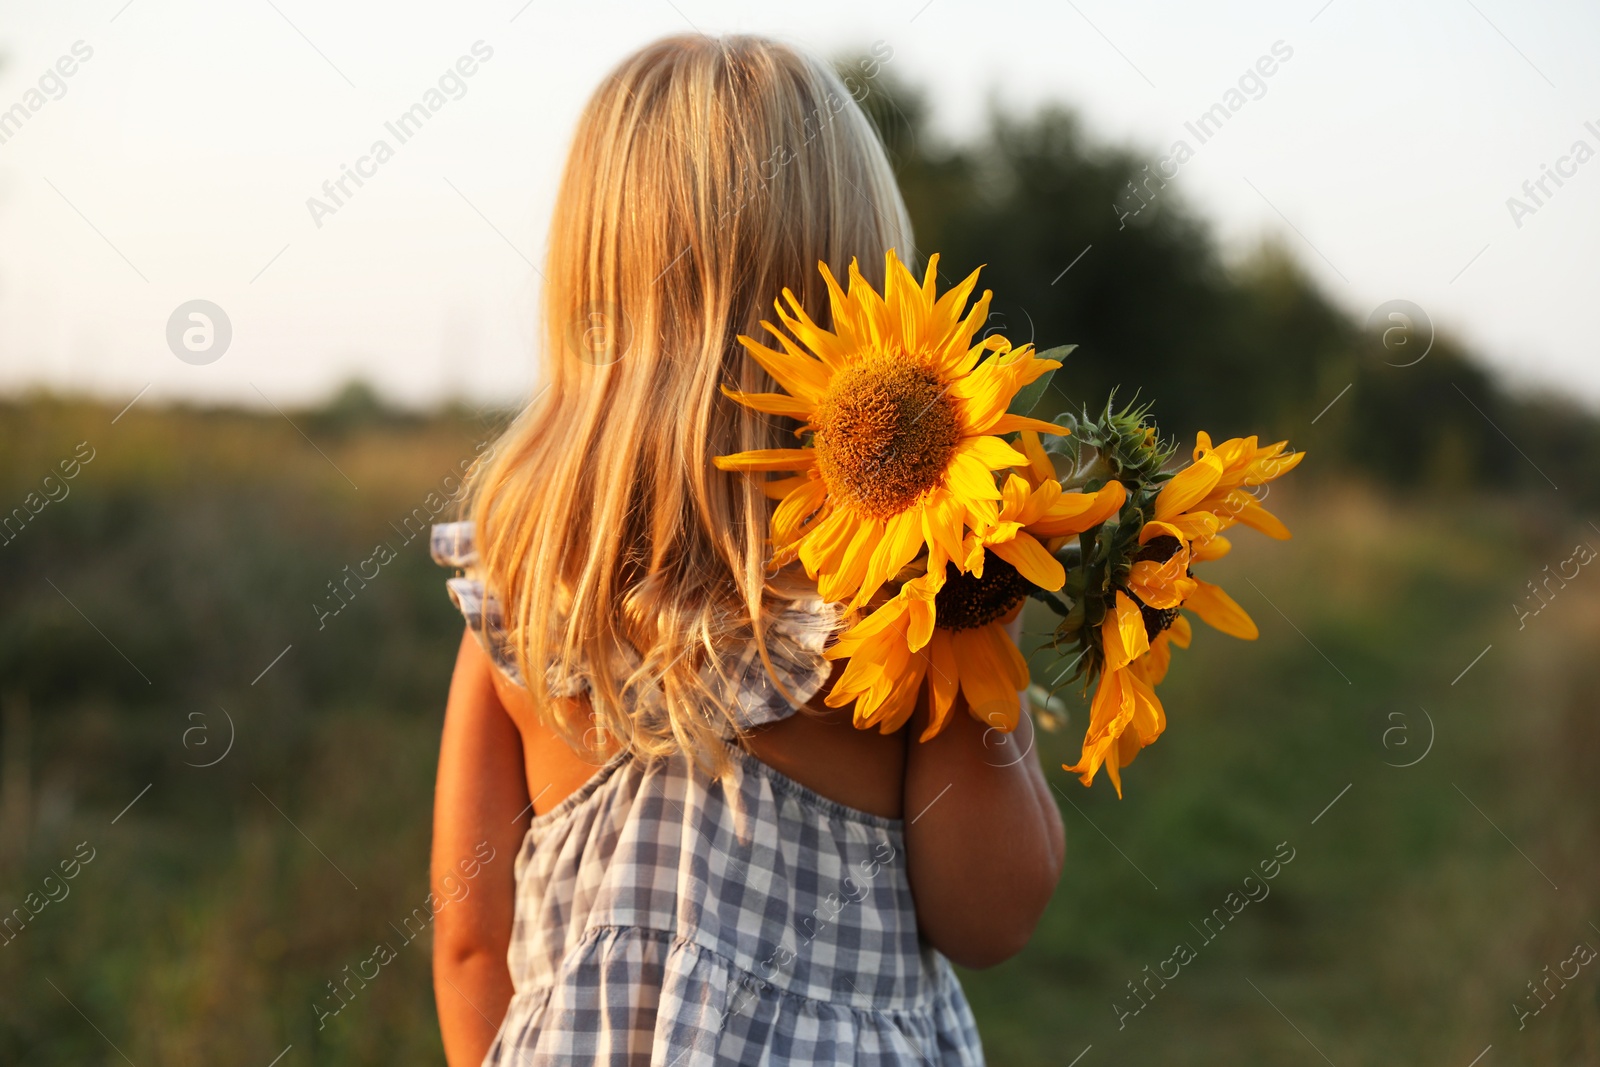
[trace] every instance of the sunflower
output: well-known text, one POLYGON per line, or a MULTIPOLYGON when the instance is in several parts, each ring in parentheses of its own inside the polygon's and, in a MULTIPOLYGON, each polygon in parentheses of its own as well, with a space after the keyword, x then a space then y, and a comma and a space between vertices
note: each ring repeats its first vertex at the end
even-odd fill
MULTIPOLYGON (((1213 504, 1232 504, 1254 461, 1247 449, 1213 450, 1203 430, 1194 463, 1170 477, 1152 502, 1153 518, 1141 526, 1132 563, 1100 630, 1105 665, 1091 707, 1090 722, 1079 763, 1068 767, 1088 786, 1103 764, 1121 797, 1120 770, 1164 731, 1165 713, 1154 691, 1170 667, 1171 645, 1188 648, 1193 631, 1179 609, 1187 609, 1217 630, 1248 641, 1258 637, 1258 629, 1247 613, 1221 588, 1193 576, 1192 564, 1225 554, 1228 543, 1216 533, 1230 522, 1206 508, 1213 504)), ((1256 498, 1241 492, 1253 505, 1256 498)))
POLYGON ((1049 592, 1062 588, 1066 571, 1039 539, 1052 540, 1091 528, 1117 512, 1127 497, 1123 485, 1114 482, 1095 493, 1067 493, 1053 478, 1034 483, 1013 473, 1008 475, 1002 493, 1001 508, 995 520, 974 529, 965 542, 969 568, 975 577, 982 578, 982 549, 992 552, 1021 572, 1031 583, 1049 592))
POLYGON ((1020 714, 1020 691, 1028 687, 1028 664, 1004 628, 1033 590, 1059 591, 1065 580, 1065 570, 1038 539, 1088 530, 1118 511, 1126 496, 1121 484, 1113 482, 1097 493, 1065 493, 1053 478, 1034 487, 1014 473, 1006 481, 995 520, 981 524, 964 539, 964 567, 931 550, 927 572, 904 583, 897 594, 842 636, 827 655, 850 660, 826 701, 835 708, 855 702, 855 725, 891 733, 911 717, 924 676, 929 678, 930 718, 921 740, 935 736, 948 724, 958 691, 965 697, 971 716, 1006 733, 1015 728, 1020 714))
POLYGON ((1103 764, 1121 798, 1120 767, 1131 762, 1139 750, 1155 741, 1165 729, 1165 713, 1150 681, 1151 671, 1133 666, 1152 651, 1145 618, 1138 604, 1127 593, 1117 590, 1113 606, 1101 624, 1101 641, 1105 663, 1090 710, 1090 721, 1079 762, 1063 768, 1079 775, 1083 785, 1089 785, 1103 764))
POLYGON ((1165 676, 1170 665, 1172 645, 1187 649, 1192 638, 1192 630, 1187 620, 1181 615, 1174 619, 1170 627, 1149 640, 1149 651, 1129 663, 1125 670, 1132 680, 1136 696, 1136 713, 1106 752, 1105 765, 1120 799, 1121 795, 1120 770, 1131 763, 1141 749, 1154 742, 1165 729, 1164 709, 1154 691, 1165 676))
MULTIPOLYGON (((1122 795, 1120 770, 1131 763, 1141 749, 1153 743, 1165 729, 1166 719, 1163 707, 1155 692, 1170 667, 1171 647, 1188 648, 1192 639, 1192 626, 1177 610, 1155 611, 1119 589, 1115 607, 1102 624, 1102 643, 1106 663, 1091 705, 1090 722, 1078 765, 1063 765, 1063 769, 1078 774, 1084 786, 1091 785, 1100 766, 1105 766, 1120 799, 1122 795)), ((1215 628, 1245 640, 1257 637, 1256 628, 1246 613, 1219 588, 1194 579, 1197 588, 1183 604, 1215 628)))
POLYGON ((1205 558, 1168 523, 1151 522, 1144 525, 1139 536, 1140 549, 1123 588, 1142 612, 1151 638, 1165 631, 1179 619, 1179 608, 1191 611, 1215 629, 1244 640, 1253 640, 1259 636, 1258 629, 1245 611, 1222 588, 1193 576, 1191 564, 1205 558))
MULTIPOLYGON (((1047 512, 1038 519, 1027 524, 1028 531, 1037 538, 1044 538, 1045 550, 1053 554, 1072 536, 1092 528, 1118 512, 1127 498, 1126 488, 1119 482, 1112 480, 1095 492, 1062 492, 1047 512)), ((1036 490, 1051 484, 1059 485, 1054 465, 1037 432, 1030 428, 1023 430, 1019 436, 1019 444, 1025 456, 1024 463, 1014 465, 1020 471, 1026 484, 1036 490)))
MULTIPOLYGON (((1209 448, 1209 439, 1203 430, 1199 435, 1206 448, 1197 447, 1195 463, 1173 475, 1157 494, 1153 507, 1154 517, 1140 528, 1137 553, 1129 570, 1125 587, 1140 607, 1152 636, 1171 627, 1180 607, 1194 612, 1215 629, 1249 641, 1258 637, 1258 629, 1245 611, 1219 587, 1192 576, 1192 564, 1220 557, 1231 546, 1216 532, 1238 518, 1239 507, 1231 520, 1209 510, 1212 504, 1230 505, 1243 482, 1237 465, 1230 475, 1229 459, 1209 448), (1239 479, 1229 486, 1223 479, 1239 479)), ((1240 493, 1263 515, 1267 514, 1249 493, 1240 493)), ((1298 452, 1290 466, 1298 462, 1298 452)), ((1284 527, 1282 537, 1290 536, 1284 527)))
POLYGON ((786 393, 745 393, 723 387, 727 396, 757 411, 797 419, 808 446, 744 452, 714 459, 719 470, 792 473, 765 486, 779 502, 770 521, 775 567, 799 558, 824 599, 861 606, 923 551, 938 545, 946 558, 959 561, 966 529, 998 522, 995 472, 1026 460, 998 435, 1026 429, 1062 435, 1065 429, 1006 411, 1017 391, 1061 364, 994 336, 972 343, 987 319, 990 294, 986 290, 963 316, 979 272, 936 298, 937 255, 931 256, 920 286, 892 249, 885 256, 885 290, 880 297, 852 261, 846 294, 824 263, 819 265, 830 296, 833 331, 818 327, 787 288, 774 307, 785 331, 765 322, 782 352, 740 335, 739 341, 786 393))
MULTIPOLYGON (((1258 446, 1256 436, 1229 439, 1214 447, 1208 433, 1199 431, 1193 456, 1196 462, 1214 461, 1219 468, 1218 480, 1193 507, 1217 515, 1220 530, 1239 522, 1278 540, 1290 539, 1291 533, 1278 518, 1261 506, 1259 498, 1247 490, 1270 482, 1294 469, 1304 457, 1304 452, 1283 453, 1288 442, 1281 441, 1264 448, 1258 446)), ((1210 549, 1207 558, 1216 558, 1228 552, 1228 539, 1214 536, 1212 540, 1220 543, 1210 549)))
POLYGON ((1165 712, 1155 691, 1170 667, 1171 647, 1189 648, 1193 629, 1179 609, 1188 609, 1214 628, 1235 637, 1253 641, 1259 632, 1247 613, 1220 588, 1193 576, 1188 567, 1197 556, 1171 523, 1151 521, 1140 530, 1140 553, 1129 572, 1126 587, 1115 591, 1115 605, 1102 624, 1103 671, 1091 705, 1090 722, 1079 763, 1063 769, 1079 774, 1084 785, 1089 785, 1103 762, 1121 798, 1120 769, 1131 763, 1139 751, 1155 741, 1165 729, 1165 712))

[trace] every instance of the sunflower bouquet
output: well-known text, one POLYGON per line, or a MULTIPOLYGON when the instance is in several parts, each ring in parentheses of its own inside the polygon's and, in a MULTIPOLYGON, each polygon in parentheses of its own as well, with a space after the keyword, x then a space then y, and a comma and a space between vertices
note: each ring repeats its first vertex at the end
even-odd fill
MULTIPOLYGON (((796 420, 799 446, 716 457, 717 467, 763 478, 764 493, 777 501, 771 520, 772 568, 799 562, 823 598, 844 606, 848 625, 826 655, 848 661, 826 700, 830 707, 852 706, 855 725, 891 733, 905 725, 928 687, 926 740, 946 728, 961 696, 974 719, 1005 732, 1015 728, 1030 681, 1028 662, 1005 628, 1030 596, 1059 616, 1048 647, 1053 687, 1079 683, 1095 689, 1080 761, 1066 768, 1088 785, 1103 765, 1121 795, 1120 769, 1163 732, 1166 717, 1154 690, 1166 673, 1173 645, 1188 648, 1191 632, 1185 610, 1228 634, 1251 640, 1258 634, 1248 615, 1220 589, 1194 576, 1194 567, 1229 551, 1223 531, 1239 523, 1280 539, 1290 535, 1253 491, 1292 469, 1304 455, 1242 437, 1217 443, 1199 433, 1190 464, 1175 468, 1176 446, 1161 439, 1145 405, 1044 421, 1031 414, 1071 347, 1039 352, 984 331, 991 293, 972 299, 978 271, 939 295, 935 254, 920 284, 891 249, 880 295, 851 263, 847 290, 820 264, 829 295, 832 330, 819 327, 787 288, 775 305, 780 327, 764 321, 779 349, 742 336, 738 339, 785 393, 723 392, 751 409, 796 420)), ((1033 685, 1031 692, 1051 701, 1051 690, 1033 685)))

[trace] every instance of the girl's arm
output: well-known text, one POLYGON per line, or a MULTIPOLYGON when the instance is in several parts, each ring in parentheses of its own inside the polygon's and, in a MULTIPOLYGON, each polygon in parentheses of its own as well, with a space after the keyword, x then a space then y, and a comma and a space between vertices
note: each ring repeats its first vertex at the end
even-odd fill
POLYGON ((1005 735, 973 720, 960 697, 945 730, 925 744, 917 740, 928 719, 925 700, 908 725, 904 804, 906 859, 921 932, 926 940, 953 961, 969 968, 992 967, 1022 951, 1058 884, 1064 860, 1064 828, 1032 745, 1034 725, 1025 709, 1014 733, 1005 735))
POLYGON ((454 1067, 476 1067, 483 1059, 513 996, 507 958, 514 914, 514 860, 528 826, 528 799, 520 734, 495 693, 493 664, 469 631, 463 637, 450 689, 443 730, 435 799, 431 884, 439 909, 435 917, 433 969, 440 1025, 448 1063, 454 1067))

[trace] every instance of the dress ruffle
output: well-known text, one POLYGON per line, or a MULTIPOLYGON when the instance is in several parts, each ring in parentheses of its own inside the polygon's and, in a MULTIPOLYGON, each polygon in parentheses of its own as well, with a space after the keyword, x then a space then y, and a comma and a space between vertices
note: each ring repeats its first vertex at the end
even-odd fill
POLYGON ((565 961, 555 984, 515 995, 486 1064, 543 1067, 582 1065, 689 1067, 832 1065, 856 1067, 907 1067, 915 1063, 949 1067, 980 1063, 970 1010, 953 975, 918 1010, 869 1008, 809 999, 755 982, 730 961, 697 944, 663 932, 632 928, 594 927, 565 961))
MULTIPOLYGON (((810 592, 799 591, 774 615, 765 632, 768 656, 782 689, 773 683, 752 636, 729 642, 737 653, 725 663, 725 674, 716 676, 708 667, 703 676, 711 692, 716 693, 734 722, 745 729, 780 721, 817 694, 830 676, 832 664, 822 655, 829 639, 839 629, 840 609, 810 592)), ((446 582, 449 596, 497 667, 518 685, 525 684, 506 641, 501 606, 481 576, 471 521, 436 524, 431 529, 430 548, 434 561, 461 572, 446 582)), ((545 680, 550 696, 575 698, 591 690, 584 664, 565 661, 548 664, 545 680)), ((648 716, 659 694, 649 690, 632 693, 641 716, 648 716)))

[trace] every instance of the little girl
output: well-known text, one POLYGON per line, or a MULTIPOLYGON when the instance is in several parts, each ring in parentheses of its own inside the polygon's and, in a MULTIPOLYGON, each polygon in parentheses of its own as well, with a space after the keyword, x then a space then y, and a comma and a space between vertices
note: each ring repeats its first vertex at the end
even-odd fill
POLYGON ((750 478, 715 470, 713 456, 793 443, 793 422, 754 413, 725 398, 720 387, 767 393, 776 387, 735 338, 759 335, 772 298, 787 286, 822 324, 828 305, 817 263, 842 276, 854 257, 881 292, 885 251, 914 248, 907 216, 880 142, 837 74, 816 59, 762 38, 684 36, 646 46, 605 80, 583 112, 560 189, 544 273, 543 389, 473 473, 470 521, 434 527, 434 557, 461 572, 448 585, 467 622, 449 695, 437 781, 432 876, 441 900, 469 866, 475 875, 436 916, 434 970, 441 1031, 451 1065, 979 1065, 983 1056, 973 1017, 949 962, 988 968, 1022 949, 1055 888, 1065 852, 1060 818, 1022 727, 1009 738, 958 712, 940 735, 920 744, 926 709, 895 734, 862 731, 823 703, 833 674, 823 652, 842 620, 794 568, 768 573, 769 500, 750 478))

